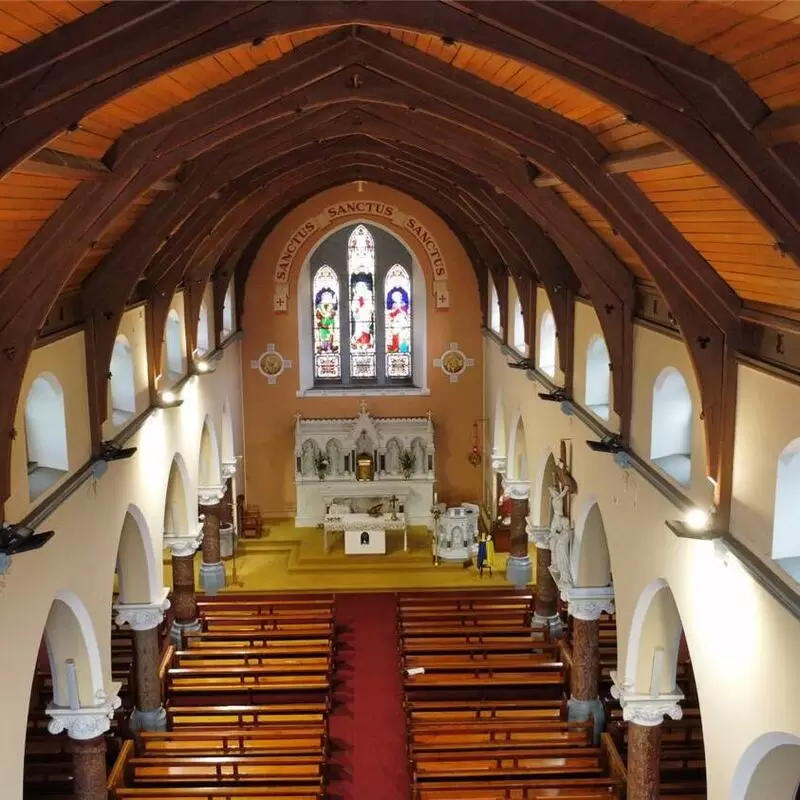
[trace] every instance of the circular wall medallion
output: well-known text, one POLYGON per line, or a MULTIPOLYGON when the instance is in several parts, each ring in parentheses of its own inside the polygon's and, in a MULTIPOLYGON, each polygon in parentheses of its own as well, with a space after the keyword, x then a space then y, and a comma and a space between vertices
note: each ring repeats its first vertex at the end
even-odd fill
POLYGON ((466 365, 466 359, 463 353, 459 350, 450 349, 443 354, 441 359, 443 372, 451 376, 457 376, 464 372, 466 365))
POLYGON ((259 369, 266 377, 276 377, 281 374, 284 368, 284 361, 281 355, 275 352, 263 353, 259 360, 259 369))

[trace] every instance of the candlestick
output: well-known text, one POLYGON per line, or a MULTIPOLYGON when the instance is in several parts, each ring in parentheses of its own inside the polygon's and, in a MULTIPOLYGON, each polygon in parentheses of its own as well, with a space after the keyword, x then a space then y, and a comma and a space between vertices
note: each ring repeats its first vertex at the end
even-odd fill
POLYGON ((65 663, 66 681, 67 685, 68 703, 70 710, 76 710, 80 708, 80 701, 76 665, 74 659, 67 659, 65 663))

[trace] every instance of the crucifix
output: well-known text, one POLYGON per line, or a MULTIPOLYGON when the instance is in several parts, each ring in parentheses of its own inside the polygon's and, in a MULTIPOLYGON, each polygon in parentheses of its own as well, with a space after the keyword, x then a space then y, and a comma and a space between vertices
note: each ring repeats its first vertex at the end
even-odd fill
POLYGON ((559 457, 556 463, 555 472, 555 478, 560 489, 565 490, 564 516, 569 520, 571 511, 570 504, 571 496, 578 492, 578 487, 576 482, 571 474, 567 449, 567 440, 562 439, 560 442, 560 450, 559 457))
POLYGON ((390 504, 392 513, 391 520, 396 522, 398 518, 397 514, 397 510, 398 502, 399 498, 393 494, 390 499, 390 504))

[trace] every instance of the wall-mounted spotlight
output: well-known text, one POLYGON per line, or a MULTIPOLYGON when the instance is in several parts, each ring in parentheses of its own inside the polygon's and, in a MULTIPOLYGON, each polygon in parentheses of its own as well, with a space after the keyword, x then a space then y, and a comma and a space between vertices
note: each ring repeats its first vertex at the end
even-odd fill
POLYGON ((712 540, 720 538, 721 534, 715 527, 715 508, 707 510, 695 506, 687 512, 682 520, 667 520, 666 525, 677 537, 701 540, 712 540))
POLYGON ((214 362, 204 359, 200 359, 194 362, 194 374, 208 374, 214 372, 216 369, 214 362))
POLYGON ((123 448, 111 441, 104 441, 101 445, 99 458, 107 462, 129 459, 137 452, 137 448, 133 447, 123 448))
POLYGON ((529 358, 524 358, 519 361, 509 362, 507 364, 510 368, 524 370, 533 370, 535 366, 534 360, 529 358))
POLYGON ((173 408, 182 405, 183 401, 175 391, 171 390, 163 390, 157 393, 157 405, 161 408, 173 408))
POLYGON ((548 393, 538 393, 539 398, 546 401, 562 403, 570 399, 568 393, 562 388, 558 388, 553 391, 548 393))
POLYGON ((625 447, 620 437, 615 434, 611 434, 604 437, 601 441, 586 440, 587 447, 596 452, 608 453, 615 454, 625 450, 625 447))
POLYGON ((4 523, 0 526, 0 575, 5 574, 10 567, 12 555, 39 549, 54 536, 53 530, 36 533, 30 528, 24 526, 4 523))

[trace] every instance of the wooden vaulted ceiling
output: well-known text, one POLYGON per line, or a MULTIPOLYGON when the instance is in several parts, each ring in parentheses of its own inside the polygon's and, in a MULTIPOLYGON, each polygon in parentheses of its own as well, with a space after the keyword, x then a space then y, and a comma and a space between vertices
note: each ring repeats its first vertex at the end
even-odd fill
MULTIPOLYGON (((91 333, 90 357, 97 375, 105 374, 119 314, 135 289, 150 296, 158 323, 176 286, 184 282, 193 315, 206 280, 242 264, 266 225, 321 188, 362 177, 387 182, 426 201, 452 225, 480 270, 510 270, 516 280, 544 282, 563 328, 567 328, 569 292, 587 292, 597 308, 615 363, 629 361, 635 284, 664 296, 688 342, 704 397, 711 475, 722 457, 715 442, 728 421, 730 354, 736 351, 743 302, 790 315, 800 310, 800 156, 800 8, 796 2, 302 2, 41 2, 0 2, 0 344, 17 378, 42 321, 63 291, 79 292, 91 333)), ((628 377, 614 370, 615 398, 624 407, 628 377)), ((99 380, 95 404, 104 409, 104 382, 99 380)))

